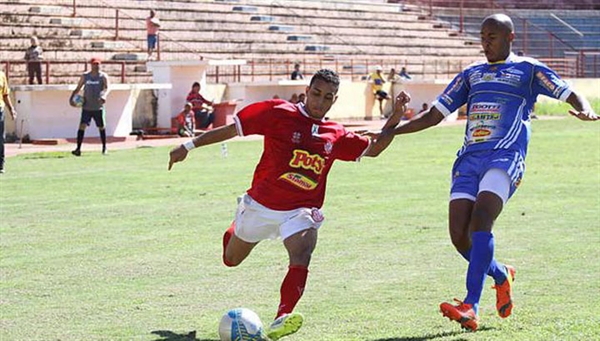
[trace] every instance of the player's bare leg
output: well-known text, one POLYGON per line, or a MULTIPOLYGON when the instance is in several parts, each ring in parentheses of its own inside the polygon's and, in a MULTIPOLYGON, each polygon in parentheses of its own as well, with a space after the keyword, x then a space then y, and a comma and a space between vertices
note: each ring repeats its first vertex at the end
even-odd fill
POLYGON ((473 209, 474 203, 473 201, 466 199, 456 199, 449 202, 449 229, 451 241, 458 252, 462 255, 466 255, 470 252, 471 244, 469 225, 473 209))
POLYGON ((292 312, 303 293, 305 287, 308 274, 308 268, 312 254, 316 246, 318 233, 316 229, 310 228, 299 232, 285 239, 284 244, 288 252, 289 258, 289 265, 288 272, 282 283, 280 292, 281 299, 276 318, 268 330, 268 337, 272 340, 277 340, 282 337, 292 334, 298 331, 302 325, 303 321, 303 317, 301 314, 292 312))
POLYGON ((245 260, 252 250, 258 243, 252 243, 244 241, 236 236, 234 232, 235 222, 233 222, 229 229, 225 233, 223 239, 224 248, 223 259, 224 264, 230 267, 236 266, 240 264, 245 260))
POLYGON ((299 232, 285 239, 283 243, 288 252, 290 266, 295 265, 300 265, 308 267, 311 259, 312 254, 316 246, 317 242, 318 230, 311 228, 300 232, 299 232))

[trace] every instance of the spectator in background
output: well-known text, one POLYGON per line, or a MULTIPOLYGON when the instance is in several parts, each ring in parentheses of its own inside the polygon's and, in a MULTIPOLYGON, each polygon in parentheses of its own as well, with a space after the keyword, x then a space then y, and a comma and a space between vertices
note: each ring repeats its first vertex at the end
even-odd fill
POLYGON ((194 137, 195 121, 195 114, 192 109, 193 107, 192 103, 188 102, 185 105, 183 110, 178 114, 176 118, 178 123, 178 129, 177 131, 179 136, 184 137, 194 137))
POLYGON ((36 36, 32 36, 30 40, 31 45, 26 51, 24 59, 27 61, 27 67, 29 79, 29 84, 32 85, 34 84, 34 76, 37 80, 38 84, 42 84, 41 66, 41 62, 43 58, 42 54, 43 52, 42 48, 39 45, 39 41, 36 36))
POLYGON ((186 99, 190 103, 192 104, 192 110, 194 111, 195 115, 196 128, 200 129, 204 129, 209 127, 213 123, 214 119, 213 108, 214 102, 206 99, 200 94, 200 83, 194 82, 191 90, 186 99))
POLYGON ((294 66, 294 70, 291 75, 291 80, 300 80, 304 79, 303 75, 300 70, 300 64, 296 63, 294 66))
POLYGON ((300 93, 298 96, 298 103, 302 103, 305 104, 306 97, 305 93, 300 93))
POLYGON ((81 146, 84 138, 85 130, 90 124, 93 118, 98 129, 102 144, 102 154, 106 156, 107 152, 106 144, 105 115, 104 109, 109 90, 109 82, 108 75, 100 70, 100 66, 101 62, 99 58, 91 58, 91 71, 84 73, 80 78, 78 85, 72 93, 69 101, 72 106, 76 107, 78 106, 75 100, 76 96, 82 88, 84 89, 82 109, 79 128, 77 134, 77 148, 71 153, 78 157, 81 155, 81 146))
POLYGON ((392 99, 387 92, 383 91, 383 86, 386 82, 382 73, 382 66, 375 66, 375 72, 371 73, 368 78, 369 83, 371 83, 371 88, 375 97, 379 102, 380 117, 385 118, 383 111, 383 100, 387 100, 392 99))
POLYGON ((396 83, 401 80, 401 78, 398 74, 394 68, 391 68, 387 78, 387 80, 393 84, 394 83, 396 83))
POLYGON ((6 76, 3 71, 0 71, 0 96, 2 96, 2 100, 0 100, 0 174, 4 173, 5 154, 4 150, 5 130, 4 132, 5 120, 5 108, 8 108, 8 111, 10 111, 12 119, 16 121, 17 113, 11 101, 10 96, 10 88, 6 76))
POLYGON ((420 114, 426 112, 429 110, 428 103, 423 103, 422 106, 421 110, 417 113, 420 114))
POLYGON ((158 38, 158 34, 160 26, 160 20, 156 17, 156 13, 154 10, 150 10, 150 16, 146 18, 147 38, 147 45, 148 49, 147 51, 148 55, 148 59, 151 59, 152 54, 154 49, 156 49, 158 38))
POLYGON ((409 80, 413 78, 407 73, 406 67, 402 67, 401 71, 400 72, 399 76, 403 79, 409 80))
POLYGON ((288 101, 294 104, 298 103, 299 99, 297 94, 295 92, 288 101))

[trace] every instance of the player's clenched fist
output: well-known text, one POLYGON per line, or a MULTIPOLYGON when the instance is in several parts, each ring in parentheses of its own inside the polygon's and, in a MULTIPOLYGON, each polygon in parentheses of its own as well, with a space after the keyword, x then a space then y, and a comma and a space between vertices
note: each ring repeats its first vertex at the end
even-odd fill
POLYGON ((396 96, 395 101, 395 111, 405 111, 406 109, 406 104, 410 102, 411 99, 410 94, 404 91, 402 91, 396 96))
POLYGON ((187 157, 188 151, 183 145, 173 148, 170 152, 170 158, 168 168, 170 171, 174 163, 183 161, 187 157))

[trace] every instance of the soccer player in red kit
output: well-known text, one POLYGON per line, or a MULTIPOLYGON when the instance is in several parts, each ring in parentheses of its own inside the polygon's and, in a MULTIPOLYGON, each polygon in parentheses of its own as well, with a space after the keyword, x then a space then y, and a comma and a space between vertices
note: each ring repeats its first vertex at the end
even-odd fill
POLYGON ((364 156, 375 157, 388 147, 393 138, 393 130, 403 115, 410 97, 404 91, 398 95, 393 115, 387 120, 378 138, 374 139, 349 132, 340 124, 323 119, 336 100, 340 77, 331 70, 323 69, 314 74, 306 91, 306 103, 293 104, 283 100, 269 100, 252 104, 244 108, 235 116, 233 124, 209 131, 171 150, 170 154, 169 171, 176 162, 184 161, 190 149, 221 142, 234 137, 256 134, 264 136, 264 148, 262 156, 256 168, 251 188, 240 198, 235 220, 223 236, 223 262, 228 266, 237 266, 248 256, 253 248, 262 240, 281 237, 289 256, 289 268, 281 286, 281 296, 276 318, 266 332, 269 340, 276 340, 296 332, 303 324, 303 316, 292 311, 303 294, 308 274, 308 266, 317 241, 318 230, 324 219, 320 209, 324 201, 327 176, 335 160, 357 161, 364 156))

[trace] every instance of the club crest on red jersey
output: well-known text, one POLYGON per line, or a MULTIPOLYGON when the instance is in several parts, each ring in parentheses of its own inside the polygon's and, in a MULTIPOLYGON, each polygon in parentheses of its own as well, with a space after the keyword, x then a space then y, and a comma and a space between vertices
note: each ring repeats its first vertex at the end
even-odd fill
POLYGON ((333 143, 331 141, 327 141, 324 146, 324 150, 326 154, 331 154, 333 147, 333 143))

